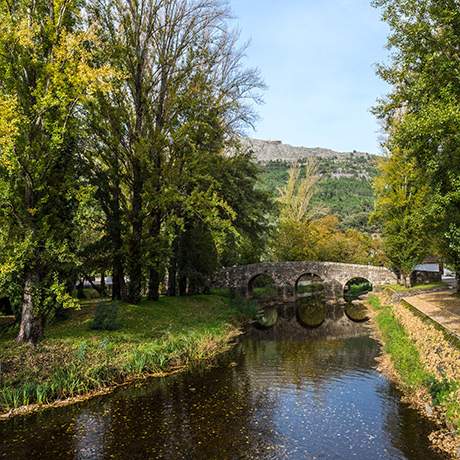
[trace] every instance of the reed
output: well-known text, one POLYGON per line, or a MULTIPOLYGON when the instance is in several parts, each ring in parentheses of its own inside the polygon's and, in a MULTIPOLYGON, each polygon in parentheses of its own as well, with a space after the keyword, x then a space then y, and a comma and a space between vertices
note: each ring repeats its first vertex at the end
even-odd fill
POLYGON ((239 306, 235 300, 219 295, 211 295, 182 298, 162 298, 158 303, 144 302, 139 306, 124 304, 118 305, 116 319, 118 326, 115 330, 111 328, 93 329, 95 316, 103 318, 94 304, 88 304, 68 320, 57 322, 49 327, 48 337, 35 348, 16 345, 11 338, 0 339, 0 361, 8 372, 3 372, 0 387, 0 413, 31 404, 44 404, 82 395, 120 383, 133 377, 164 372, 183 367, 189 367, 212 358, 226 349, 231 338, 238 334, 241 321, 247 320, 253 311, 253 305, 239 306))

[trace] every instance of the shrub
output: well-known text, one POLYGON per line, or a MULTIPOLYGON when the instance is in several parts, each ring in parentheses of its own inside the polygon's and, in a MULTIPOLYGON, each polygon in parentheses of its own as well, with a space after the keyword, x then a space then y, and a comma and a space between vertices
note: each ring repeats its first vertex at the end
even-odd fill
POLYGON ((94 319, 91 325, 91 329, 98 330, 115 330, 119 328, 118 316, 119 302, 101 302, 97 304, 94 319))

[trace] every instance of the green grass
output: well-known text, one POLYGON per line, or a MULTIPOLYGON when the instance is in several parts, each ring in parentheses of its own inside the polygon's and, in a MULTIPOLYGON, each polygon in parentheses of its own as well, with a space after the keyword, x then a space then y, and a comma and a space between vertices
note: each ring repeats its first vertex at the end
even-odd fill
POLYGON ((447 283, 441 282, 436 282, 434 283, 433 283, 417 285, 410 287, 406 287, 398 284, 388 285, 387 288, 391 289, 396 292, 412 292, 422 290, 429 290, 442 287, 448 287, 447 283))
POLYGON ((117 314, 117 330, 93 330, 96 308, 96 302, 83 302, 82 310, 72 312, 70 319, 48 326, 45 339, 36 347, 15 344, 13 332, 0 339, 0 361, 2 369, 0 376, 0 413, 32 403, 47 403, 83 394, 119 383, 140 375, 159 373, 193 365, 203 360, 210 359, 228 347, 228 341, 238 333, 238 327, 251 311, 248 306, 239 308, 228 297, 210 295, 181 298, 163 298, 157 303, 145 301, 139 306, 120 304, 117 314))
POLYGON ((382 306, 378 297, 374 296, 369 296, 369 302, 373 309, 377 312, 376 321, 382 335, 384 346, 384 351, 390 355, 394 366, 400 377, 403 384, 410 388, 416 388, 421 386, 431 377, 425 370, 420 360, 419 354, 415 345, 411 340, 404 328, 394 315, 392 307, 388 306, 382 306))
POLYGON ((368 292, 372 291, 372 286, 370 283, 366 282, 361 282, 363 283, 352 284, 349 288, 345 293, 344 296, 345 300, 350 301, 358 299, 361 295, 367 294, 368 292))
POLYGON ((375 296, 369 296, 369 303, 376 313, 376 323, 381 333, 384 345, 384 351, 390 355, 394 367, 397 372, 404 387, 409 391, 425 388, 431 396, 433 406, 442 406, 446 414, 446 418, 454 424, 460 433, 460 405, 456 398, 457 391, 460 383, 447 380, 437 380, 432 374, 427 371, 421 362, 419 352, 415 344, 410 338, 407 332, 395 316, 391 306, 382 306, 379 298, 375 296))
POLYGON ((266 286, 262 287, 254 287, 252 291, 251 296, 256 299, 269 299, 277 296, 277 290, 275 287, 271 286, 266 286))

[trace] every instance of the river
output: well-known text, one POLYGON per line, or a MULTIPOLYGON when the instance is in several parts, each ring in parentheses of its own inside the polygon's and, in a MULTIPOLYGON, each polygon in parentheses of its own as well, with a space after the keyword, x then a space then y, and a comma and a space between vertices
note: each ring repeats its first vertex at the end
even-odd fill
POLYGON ((400 401, 400 393, 388 379, 377 371, 376 359, 381 352, 368 323, 352 321, 342 307, 319 305, 319 312, 308 314, 298 305, 272 305, 262 320, 266 327, 254 327, 214 366, 160 379, 152 379, 76 405, 49 410, 28 416, 15 418, 0 424, 0 458, 15 459, 240 459, 405 459, 436 460, 442 458, 430 449, 427 436, 435 428, 416 412, 400 401))

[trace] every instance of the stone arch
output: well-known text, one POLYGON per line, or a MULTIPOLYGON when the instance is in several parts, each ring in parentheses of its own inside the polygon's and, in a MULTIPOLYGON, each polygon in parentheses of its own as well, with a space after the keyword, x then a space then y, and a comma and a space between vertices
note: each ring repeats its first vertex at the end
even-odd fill
POLYGON ((247 283, 247 292, 248 296, 252 297, 262 295, 273 295, 277 294, 277 285, 275 277, 269 272, 265 271, 254 274, 250 277, 247 283), (260 290, 260 292, 257 291, 260 290))
POLYGON ((318 285, 322 287, 318 290, 324 290, 326 279, 322 276, 315 272, 310 270, 306 270, 299 275, 297 273, 294 283, 293 282, 295 295, 300 295, 312 292, 312 291, 316 290, 314 287, 312 289, 308 289, 309 286, 313 286, 318 285))
POLYGON ((343 286, 343 296, 345 300, 354 300, 360 296, 372 291, 374 288, 374 284, 371 277, 363 276, 353 276, 346 281, 343 286), (352 288, 352 286, 356 286, 356 288, 352 288))

